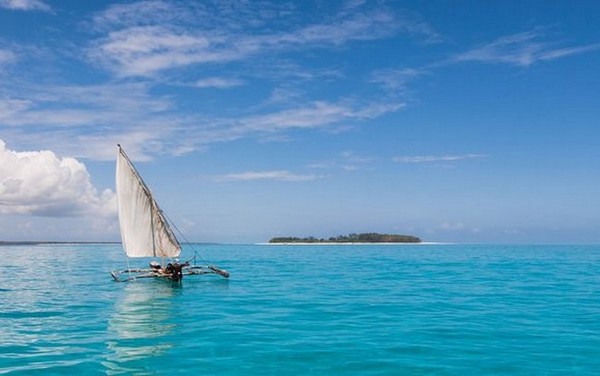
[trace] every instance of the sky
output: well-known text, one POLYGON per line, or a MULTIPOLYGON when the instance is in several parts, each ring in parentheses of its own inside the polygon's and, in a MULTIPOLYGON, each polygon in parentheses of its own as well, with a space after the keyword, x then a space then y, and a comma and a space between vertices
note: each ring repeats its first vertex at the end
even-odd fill
POLYGON ((592 1, 220 1, 160 1, 0 0, 0 240, 120 241, 113 180, 118 142, 130 156, 166 214, 189 241, 235 243, 264 242, 275 236, 326 237, 352 233, 373 232, 417 235, 425 241, 495 243, 600 243, 600 2, 592 1))

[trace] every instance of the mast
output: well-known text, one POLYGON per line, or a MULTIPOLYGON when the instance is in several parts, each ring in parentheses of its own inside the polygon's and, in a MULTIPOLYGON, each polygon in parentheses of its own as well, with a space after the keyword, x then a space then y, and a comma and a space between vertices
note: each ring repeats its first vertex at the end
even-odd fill
POLYGON ((119 220, 123 247, 128 257, 178 257, 181 247, 162 211, 154 199, 150 190, 141 177, 139 173, 120 145, 118 145, 118 152, 116 170, 116 186, 119 220))

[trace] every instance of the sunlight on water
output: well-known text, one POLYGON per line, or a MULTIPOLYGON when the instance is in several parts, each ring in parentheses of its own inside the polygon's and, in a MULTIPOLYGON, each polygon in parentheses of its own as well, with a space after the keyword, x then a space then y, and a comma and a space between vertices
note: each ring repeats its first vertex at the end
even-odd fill
POLYGON ((128 368, 127 364, 133 361, 138 362, 145 359, 149 360, 165 353, 175 345, 164 338, 174 330, 175 325, 169 322, 177 287, 163 284, 147 283, 127 283, 123 288, 123 292, 116 300, 113 313, 109 319, 108 326, 108 336, 107 347, 110 353, 102 364, 109 370, 107 374, 117 374, 122 372, 143 371, 139 369, 128 368))
MULTIPOLYGON (((476 375, 594 374, 600 367, 600 246, 472 246, 456 245, 390 246, 200 246, 203 257, 232 271, 230 281, 213 275, 187 277, 182 284, 153 280, 116 284, 107 272, 127 265, 119 245, 45 245, 0 247, 3 262, 0 268, 0 374, 182 374, 199 373, 227 375, 336 374, 382 375, 403 374, 476 375)), ((145 260, 131 260, 141 267, 145 260)))

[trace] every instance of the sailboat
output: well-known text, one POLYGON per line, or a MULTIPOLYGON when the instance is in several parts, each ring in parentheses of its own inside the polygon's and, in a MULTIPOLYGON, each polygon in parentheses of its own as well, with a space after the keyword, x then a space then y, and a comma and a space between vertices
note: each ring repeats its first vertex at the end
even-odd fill
POLYGON ((116 165, 116 191, 120 229, 123 249, 128 257, 133 258, 146 257, 161 258, 162 264, 154 260, 150 262, 149 268, 141 269, 112 270, 111 274, 115 281, 123 282, 144 278, 163 278, 175 281, 179 281, 186 275, 216 274, 229 279, 229 272, 212 265, 196 265, 196 255, 188 261, 180 263, 178 259, 181 251, 181 246, 163 212, 154 199, 150 190, 121 146, 117 144, 118 150, 116 165), (165 259, 171 260, 166 266, 165 259), (193 259, 193 265, 189 264, 193 259))

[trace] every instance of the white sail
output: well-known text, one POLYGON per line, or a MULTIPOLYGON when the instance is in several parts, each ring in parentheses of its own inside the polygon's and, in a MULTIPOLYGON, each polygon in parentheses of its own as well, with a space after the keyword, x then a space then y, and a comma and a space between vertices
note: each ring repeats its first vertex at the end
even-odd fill
POLYGON ((116 168, 116 188, 119 220, 123 247, 128 257, 175 257, 179 256, 181 248, 178 242, 162 212, 153 198, 150 191, 139 175, 124 151, 119 147, 116 168))

